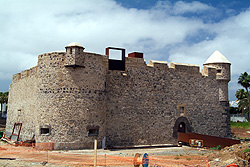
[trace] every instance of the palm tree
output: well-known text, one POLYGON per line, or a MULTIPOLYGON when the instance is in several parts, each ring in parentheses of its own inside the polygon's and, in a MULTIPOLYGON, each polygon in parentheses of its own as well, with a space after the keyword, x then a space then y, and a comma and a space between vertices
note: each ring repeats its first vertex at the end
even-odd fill
POLYGON ((241 110, 243 112, 244 111, 248 112, 249 104, 248 99, 246 98, 242 99, 241 99, 238 104, 239 110, 241 110))
POLYGON ((250 74, 249 76, 247 72, 243 73, 241 73, 240 77, 238 79, 238 83, 244 88, 245 88, 247 96, 248 104, 248 112, 249 110, 248 114, 250 115, 250 98, 248 89, 250 86, 250 74))
POLYGON ((244 113, 248 113, 248 110, 245 109, 248 109, 248 102, 247 95, 244 89, 240 89, 236 91, 235 95, 236 97, 239 101, 238 105, 239 111, 242 111, 242 117, 244 113))
POLYGON ((246 91, 245 93, 244 89, 240 89, 236 91, 235 95, 238 100, 240 100, 246 98, 247 98, 246 91))
POLYGON ((1 92, 0 93, 0 100, 1 106, 0 119, 2 116, 3 104, 6 103, 7 105, 8 101, 8 92, 3 92, 5 93, 1 92))

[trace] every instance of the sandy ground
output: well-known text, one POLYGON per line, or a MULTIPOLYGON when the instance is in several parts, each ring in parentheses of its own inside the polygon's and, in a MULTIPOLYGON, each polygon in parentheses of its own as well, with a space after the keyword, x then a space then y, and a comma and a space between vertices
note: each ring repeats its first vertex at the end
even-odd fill
MULTIPOLYGON (((206 154, 212 151, 201 149, 197 149, 183 146, 185 147, 158 148, 146 149, 136 149, 108 150, 98 149, 97 166, 134 166, 134 157, 136 153, 140 153, 140 158, 135 160, 141 163, 143 154, 146 153, 149 155, 149 166, 195 166, 199 167, 206 166, 207 158, 206 154)), ((94 156, 94 150, 80 150, 58 151, 40 151, 30 147, 13 146, 1 141, 0 144, 0 167, 23 167, 32 166, 36 167, 47 166, 51 167, 82 166, 93 166, 94 156)), ((0 129, 4 131, 4 127, 1 126, 0 129)))
MULTIPOLYGON (((160 148, 142 149, 133 149, 111 150, 107 150, 99 149, 97 163, 98 166, 134 166, 134 157, 137 152, 141 155, 138 161, 140 161, 144 153, 149 154, 149 166, 162 166, 166 167, 170 166, 187 166, 198 167, 206 166, 208 160, 210 166, 225 166, 234 163, 240 166, 250 166, 250 152, 244 152, 245 149, 250 148, 250 142, 245 142, 239 145, 236 145, 219 150, 198 149, 185 146, 181 147, 160 148)), ((17 147, 9 145, 3 142, 0 142, 0 167, 23 167, 32 166, 37 167, 46 166, 50 167, 83 166, 93 166, 93 159, 94 151, 92 150, 45 151, 40 151, 30 147, 17 147), (5 158, 12 158, 16 160, 9 160, 5 158)), ((236 129, 232 129, 232 131, 236 136, 236 138, 250 138, 250 130, 236 129)))
MULTIPOLYGON (((147 149, 108 150, 98 149, 97 166, 134 166, 134 157, 137 152, 142 156, 138 160, 139 163, 144 153, 147 153, 149 156, 149 166, 196 166, 205 167, 208 159, 206 155, 210 150, 203 149, 199 149, 184 146, 184 147, 159 148, 147 149)), ((0 158, 15 158, 15 160, 10 160, 0 159, 0 166, 8 166, 6 167, 15 166, 93 166, 93 160, 94 150, 81 150, 59 151, 43 151, 35 150, 34 148, 26 147, 6 145, 3 142, 0 146, 0 158)))

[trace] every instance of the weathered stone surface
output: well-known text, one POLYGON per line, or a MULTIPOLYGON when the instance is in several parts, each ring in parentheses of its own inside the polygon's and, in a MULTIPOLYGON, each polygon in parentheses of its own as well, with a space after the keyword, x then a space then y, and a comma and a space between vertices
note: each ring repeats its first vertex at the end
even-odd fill
POLYGON ((230 79, 230 64, 212 64, 204 65, 204 70, 200 74, 198 66, 176 63, 171 63, 170 67, 165 63, 151 61, 148 66, 142 58, 126 57, 126 71, 108 70, 108 56, 85 52, 83 47, 77 46, 67 46, 67 52, 58 52, 46 53, 38 56, 38 66, 14 75, 12 84, 10 86, 9 106, 7 118, 6 135, 10 135, 15 122, 22 122, 21 140, 31 139, 35 135, 36 142, 54 142, 55 149, 68 149, 93 148, 93 139, 97 137, 100 148, 102 138, 106 136, 106 145, 134 145, 175 143, 176 139, 177 119, 182 118, 189 123, 184 130, 204 134, 225 137, 230 137, 230 125, 228 111, 228 83, 230 79))

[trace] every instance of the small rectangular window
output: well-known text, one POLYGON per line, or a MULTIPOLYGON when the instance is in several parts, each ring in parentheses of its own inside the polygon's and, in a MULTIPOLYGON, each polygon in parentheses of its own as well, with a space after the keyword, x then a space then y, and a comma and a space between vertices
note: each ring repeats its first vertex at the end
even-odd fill
POLYGON ((222 70, 221 69, 217 69, 217 73, 221 74, 222 72, 222 70))
POLYGON ((94 126, 88 126, 87 128, 88 136, 98 136, 99 131, 99 127, 97 126, 92 127, 94 126))
POLYGON ((88 136, 98 136, 98 129, 89 129, 88 134, 88 136))
POLYGON ((51 131, 51 129, 49 125, 43 125, 45 126, 41 126, 40 129, 40 134, 43 135, 50 135, 51 131))
POLYGON ((41 128, 41 134, 49 134, 49 128, 41 128))
POLYGON ((180 116, 186 116, 186 105, 184 104, 179 104, 181 105, 177 105, 177 113, 178 111, 177 115, 180 116))

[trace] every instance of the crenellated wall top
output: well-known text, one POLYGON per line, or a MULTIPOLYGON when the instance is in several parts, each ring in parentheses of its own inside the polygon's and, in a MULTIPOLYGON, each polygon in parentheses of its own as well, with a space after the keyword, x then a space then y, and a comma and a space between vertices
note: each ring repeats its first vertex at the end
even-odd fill
MULTIPOLYGON (((201 75, 205 77, 216 77, 217 74, 217 80, 218 78, 218 71, 220 71, 220 69, 216 68, 214 65, 204 64, 203 68, 200 72, 200 66, 195 64, 190 64, 170 62, 154 60, 149 60, 149 61, 148 65, 143 57, 143 53, 135 52, 128 54, 129 56, 125 58, 125 67, 128 68, 146 67, 151 68, 156 68, 159 70, 172 70, 173 72, 189 74, 190 75, 201 75)), ((37 71, 37 68, 42 65, 43 65, 44 69, 51 66, 44 66, 44 64, 51 64, 55 63, 60 64, 57 68, 62 68, 66 67, 65 64, 65 60, 67 56, 69 53, 65 51, 52 51, 54 52, 43 53, 45 54, 40 54, 38 57, 38 65, 32 68, 23 71, 14 75, 13 76, 13 82, 15 82, 19 80, 27 77, 36 75, 37 71)), ((87 61, 92 61, 87 57, 95 57, 102 58, 103 61, 99 63, 102 63, 108 70, 109 68, 109 56, 100 54, 83 51, 78 57, 84 56, 85 58, 81 59, 84 67, 84 63, 92 63, 90 62, 84 62, 87 61)), ((230 69, 226 69, 227 70, 230 74, 230 69)), ((77 46, 73 46, 71 47, 75 47, 77 46)), ((224 75, 224 71, 222 71, 223 73, 224 75)), ((52 66, 53 67, 56 65, 52 66)))

